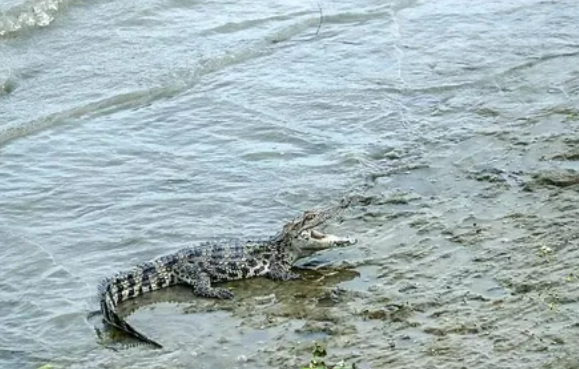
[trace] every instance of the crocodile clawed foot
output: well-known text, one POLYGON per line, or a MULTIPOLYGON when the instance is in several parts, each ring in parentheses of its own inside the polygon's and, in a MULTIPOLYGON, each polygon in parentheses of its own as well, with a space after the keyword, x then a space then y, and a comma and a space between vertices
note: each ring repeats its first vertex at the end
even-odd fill
POLYGON ((293 280, 297 280, 302 279, 302 276, 299 274, 293 272, 289 272, 285 274, 283 280, 286 281, 293 280))
POLYGON ((265 276, 273 280, 278 281, 284 281, 297 280, 302 279, 302 275, 286 270, 284 270, 280 268, 274 268, 265 276))
POLYGON ((213 297, 216 298, 224 300, 230 300, 234 299, 235 296, 234 293, 227 289, 223 288, 214 288, 213 290, 215 294, 213 297))
POLYGON ((193 291, 196 295, 201 297, 218 299, 225 300, 230 300, 235 298, 234 293, 227 289, 223 288, 218 288, 208 287, 202 288, 198 287, 193 291))

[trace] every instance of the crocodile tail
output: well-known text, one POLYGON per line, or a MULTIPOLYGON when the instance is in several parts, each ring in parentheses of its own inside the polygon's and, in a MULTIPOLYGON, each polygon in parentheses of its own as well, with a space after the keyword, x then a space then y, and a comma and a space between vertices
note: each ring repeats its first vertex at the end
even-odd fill
POLYGON ((100 302, 101 306, 101 310, 104 319, 106 323, 117 328, 122 331, 131 336, 141 341, 149 344, 157 348, 162 348, 162 345, 150 339, 143 334, 139 332, 128 323, 124 319, 119 316, 116 310, 116 306, 109 290, 102 297, 100 302))

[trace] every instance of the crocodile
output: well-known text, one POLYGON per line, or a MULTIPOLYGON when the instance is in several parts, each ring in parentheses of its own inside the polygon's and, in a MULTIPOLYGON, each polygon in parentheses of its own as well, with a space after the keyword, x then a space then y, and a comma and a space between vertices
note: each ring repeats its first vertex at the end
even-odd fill
POLYGON ((152 291, 180 284, 190 286, 194 294, 201 297, 229 300, 234 298, 234 294, 228 289, 212 286, 216 283, 262 276, 276 281, 285 281, 299 279, 300 275, 291 270, 296 262, 318 251, 338 246, 346 246, 356 243, 356 239, 328 234, 313 229, 346 207, 342 203, 340 206, 318 211, 307 211, 284 226, 281 232, 271 238, 255 240, 243 240, 235 239, 224 241, 204 242, 192 247, 184 248, 175 252, 138 265, 127 271, 121 272, 112 277, 106 278, 99 284, 98 291, 100 309, 105 325, 113 326, 136 339, 157 348, 163 348, 161 344, 149 338, 135 329, 118 312, 118 306, 122 302, 152 291))

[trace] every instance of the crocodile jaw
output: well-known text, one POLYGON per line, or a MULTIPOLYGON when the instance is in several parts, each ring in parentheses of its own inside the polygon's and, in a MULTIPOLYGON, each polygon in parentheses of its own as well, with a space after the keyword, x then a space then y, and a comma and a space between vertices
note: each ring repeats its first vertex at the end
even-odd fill
POLYGON ((300 257, 304 257, 312 254, 318 251, 328 249, 334 247, 341 247, 353 245, 358 242, 355 238, 345 237, 341 237, 334 235, 321 232, 316 230, 311 229, 303 231, 292 243, 299 249, 300 257))

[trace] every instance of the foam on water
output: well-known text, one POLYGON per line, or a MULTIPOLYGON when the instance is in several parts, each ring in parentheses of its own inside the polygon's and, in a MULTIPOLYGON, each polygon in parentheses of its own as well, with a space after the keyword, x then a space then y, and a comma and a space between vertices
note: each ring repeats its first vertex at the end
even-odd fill
POLYGON ((17 36, 22 33, 49 26, 58 16, 66 11, 68 6, 75 0, 29 0, 24 3, 5 10, 0 16, 0 37, 17 36))

